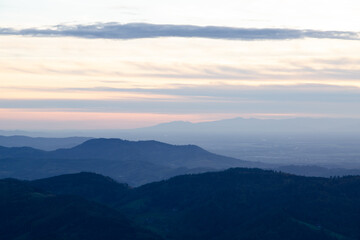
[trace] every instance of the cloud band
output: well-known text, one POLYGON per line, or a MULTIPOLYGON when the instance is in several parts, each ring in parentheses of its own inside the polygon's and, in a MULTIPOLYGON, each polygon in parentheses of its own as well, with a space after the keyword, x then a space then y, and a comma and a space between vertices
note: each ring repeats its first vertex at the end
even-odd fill
POLYGON ((162 25, 142 23, 131 23, 127 24, 111 23, 98 23, 90 25, 75 25, 71 26, 65 25, 58 25, 46 29, 32 28, 22 29, 4 28, 0 28, 0 35, 17 35, 43 37, 73 37, 93 39, 130 39, 153 38, 165 37, 200 38, 235 40, 285 40, 311 38, 320 39, 333 39, 356 40, 360 40, 360 33, 348 31, 328 31, 306 30, 291 29, 269 28, 260 29, 256 28, 238 28, 230 27, 208 26, 180 25, 162 25))

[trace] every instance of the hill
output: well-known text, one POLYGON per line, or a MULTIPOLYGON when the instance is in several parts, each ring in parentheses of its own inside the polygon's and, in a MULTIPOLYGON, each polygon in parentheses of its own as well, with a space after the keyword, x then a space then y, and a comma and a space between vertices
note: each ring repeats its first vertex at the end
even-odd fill
POLYGON ((332 179, 316 178, 308 178, 254 169, 231 169, 223 172, 209 173, 176 177, 166 181, 150 184, 137 188, 128 199, 117 205, 143 224, 161 230, 165 236, 170 236, 176 239, 331 239, 358 239, 360 235, 359 223, 360 219, 360 177, 349 177, 332 179))
POLYGON ((209 152, 195 145, 172 145, 156 141, 129 141, 118 139, 93 139, 71 149, 60 149, 50 153, 53 158, 64 158, 73 159, 77 158, 82 159, 107 159, 128 161, 139 160, 159 165, 171 167, 183 167, 192 168, 205 167, 219 169, 241 164, 254 165, 253 163, 223 156, 217 155, 209 152))
POLYGON ((157 240, 161 238, 154 234, 137 226, 115 210, 100 205, 74 196, 58 196, 37 190, 26 183, 16 180, 10 179, 0 180, 0 239, 5 240, 23 239, 30 240, 47 240, 51 239, 62 240, 80 240, 84 239, 91 240, 113 239, 142 240, 157 240))
MULTIPOLYGON (((202 240, 263 239, 293 240, 312 239, 360 239, 360 177, 314 178, 302 177, 271 171, 256 169, 245 169, 237 168, 219 172, 185 175, 131 189, 115 203, 111 203, 111 207, 115 207, 142 226, 155 231, 167 239, 175 240, 186 239, 202 240)), ((105 184, 106 191, 99 191, 100 195, 114 191, 118 188, 122 189, 122 185, 111 185, 105 184)), ((48 180, 44 179, 41 187, 47 190, 52 189, 53 193, 58 192, 54 187, 46 187, 48 180)), ((99 197, 90 197, 90 200, 101 201, 99 197)), ((87 197, 81 190, 80 196, 87 197)), ((104 178, 97 175, 91 177, 104 178)), ((57 186, 63 192, 64 188, 57 186)))
POLYGON ((108 205, 113 205, 117 203, 123 199, 130 191, 130 187, 126 184, 122 184, 115 181, 109 177, 107 177, 94 173, 82 172, 82 173, 63 175, 53 177, 49 178, 32 181, 31 184, 35 188, 44 190, 51 193, 63 195, 73 195, 80 196, 87 199, 108 205))
POLYGON ((61 149, 53 151, 43 151, 30 148, 10 148, 0 147, 0 177, 10 177, 26 179, 34 179, 84 171, 100 173, 112 177, 121 182, 126 182, 132 185, 138 185, 167 178, 181 174, 194 173, 224 169, 231 167, 243 167, 262 166, 261 163, 249 162, 210 153, 199 147, 192 145, 177 146, 154 141, 141 141, 135 142, 116 139, 91 139, 71 149, 61 149))

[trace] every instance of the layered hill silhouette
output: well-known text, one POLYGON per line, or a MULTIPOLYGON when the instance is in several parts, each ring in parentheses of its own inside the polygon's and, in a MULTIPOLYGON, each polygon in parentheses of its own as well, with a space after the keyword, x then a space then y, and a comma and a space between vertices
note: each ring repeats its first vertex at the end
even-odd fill
POLYGON ((177 146, 154 141, 141 141, 135 142, 116 139, 92 139, 70 149, 61 149, 53 151, 43 151, 27 147, 17 148, 12 148, 0 147, 0 177, 9 177, 25 179, 33 179, 83 171, 95 172, 109 176, 119 181, 128 183, 135 186, 150 182, 167 178, 177 175, 189 173, 196 173, 215 170, 224 169, 231 167, 260 167, 266 165, 260 163, 244 161, 233 158, 213 154, 199 147, 192 145, 177 146))
POLYGON ((77 137, 55 138, 35 137, 31 137, 25 136, 18 135, 14 136, 0 136, 0 146, 9 147, 29 147, 42 150, 50 151, 62 148, 69 148, 74 147, 90 139, 91 138, 85 137, 77 137))
POLYGON ((133 186, 137 186, 151 182, 169 178, 178 175, 220 170, 235 167, 253 167, 269 169, 273 169, 298 175, 328 177, 335 176, 360 175, 360 169, 328 168, 316 166, 276 165, 266 164, 259 162, 244 161, 211 153, 195 145, 172 145, 155 141, 129 141, 118 139, 91 139, 75 147, 67 149, 60 149, 53 151, 45 151, 27 147, 17 147, 9 148, 0 146, 0 178, 5 178, 36 179, 64 174, 75 173, 83 171, 95 172, 109 176, 121 182, 125 182, 133 186))
POLYGON ((296 176, 267 170, 235 168, 220 172, 185 175, 131 189, 100 175, 89 173, 74 174, 33 181, 28 184, 53 194, 74 194, 82 197, 108 206, 121 212, 141 226, 152 230, 160 234, 166 239, 172 240, 183 239, 211 240, 254 239, 270 240, 337 239, 360 239, 360 177, 314 178, 296 176), (67 186, 72 182, 78 190, 74 191, 67 186), (111 202, 107 200, 113 193, 115 200, 111 202), (98 197, 91 193, 94 191, 98 192, 98 197))
POLYGON ((60 196, 47 193, 31 187, 28 183, 12 179, 0 180, 0 239, 5 240, 23 239, 30 240, 47 240, 51 239, 62 240, 80 240, 84 239, 91 240, 114 239, 139 240, 160 240, 161 238, 155 234, 136 225, 117 211, 101 205, 76 196, 60 196))
POLYGON ((243 134, 248 133, 255 134, 262 133, 303 133, 327 133, 331 132, 342 133, 349 133, 360 132, 359 121, 358 119, 344 118, 345 119, 325 118, 302 118, 276 119, 235 118, 231 119, 226 119, 222 120, 196 123, 182 121, 178 121, 160 124, 150 127, 142 128, 135 130, 139 132, 146 132, 160 133, 164 132, 169 133, 184 133, 188 134, 195 133, 199 134, 202 133, 222 133, 220 134, 229 133, 233 134, 238 133, 243 134))

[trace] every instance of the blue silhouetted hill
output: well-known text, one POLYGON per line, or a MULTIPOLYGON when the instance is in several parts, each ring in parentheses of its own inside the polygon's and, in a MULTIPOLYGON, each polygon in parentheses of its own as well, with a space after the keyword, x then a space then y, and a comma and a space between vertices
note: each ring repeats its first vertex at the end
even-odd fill
POLYGON ((228 167, 241 163, 250 163, 236 159, 217 155, 209 152, 195 145, 185 145, 177 146, 155 141, 129 141, 118 139, 93 139, 71 149, 62 149, 52 152, 51 155, 55 158, 69 158, 73 159, 77 158, 86 159, 110 159, 115 160, 120 159, 125 161, 128 160, 139 160, 161 165, 181 167, 213 167, 217 168, 226 166, 228 167))
POLYGON ((131 185, 140 185, 146 183, 171 177, 176 175, 190 173, 195 173, 214 170, 225 169, 231 167, 245 167, 260 166, 263 164, 244 161, 210 153, 199 147, 192 145, 177 146, 154 141, 141 141, 135 142, 116 139, 93 139, 85 142, 75 147, 68 149, 61 149, 53 151, 43 151, 30 148, 10 148, 0 147, 0 177, 10 177, 26 179, 33 179, 84 171, 100 173, 114 178, 119 181, 128 183, 131 185))

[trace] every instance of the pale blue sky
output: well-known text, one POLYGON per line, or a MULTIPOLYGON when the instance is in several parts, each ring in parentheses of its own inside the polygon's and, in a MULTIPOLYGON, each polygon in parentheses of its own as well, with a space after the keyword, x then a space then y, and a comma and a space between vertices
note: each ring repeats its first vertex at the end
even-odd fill
POLYGON ((265 28, 274 27, 328 30, 339 30, 360 31, 360 27, 357 20, 359 18, 360 6, 359 0, 314 0, 310 1, 298 0, 250 0, 243 1, 224 0, 220 1, 198 0, 185 0, 181 1, 157 0, 150 1, 144 0, 121 1, 113 0, 73 0, 1 0, 0 5, 0 21, 3 25, 14 26, 35 26, 54 25, 64 23, 121 22, 119 23, 140 22, 163 24, 173 24, 208 25, 242 27, 256 27, 265 28))

